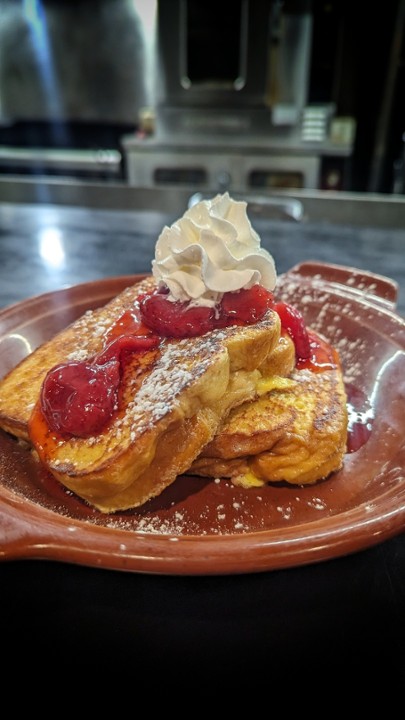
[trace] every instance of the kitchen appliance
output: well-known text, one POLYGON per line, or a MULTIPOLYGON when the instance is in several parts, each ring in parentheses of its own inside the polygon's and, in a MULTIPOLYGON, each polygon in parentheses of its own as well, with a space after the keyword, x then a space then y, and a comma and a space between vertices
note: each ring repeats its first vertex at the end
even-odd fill
MULTIPOLYGON (((161 0, 158 4, 155 60, 157 81, 155 103, 144 116, 148 118, 142 130, 121 138, 128 184, 146 187, 180 186, 194 188, 199 191, 222 191, 226 189, 237 192, 272 190, 279 188, 319 188, 322 183, 324 159, 337 158, 338 168, 351 155, 354 136, 351 119, 336 118, 336 108, 332 102, 309 104, 309 89, 313 24, 312 3, 307 0, 237 0, 233 3, 210 0, 202 3, 197 0, 161 0)), ((340 185, 341 178, 330 175, 332 184, 340 185)))
POLYGON ((21 177, 65 177, 70 179, 123 182, 122 152, 119 141, 122 135, 135 130, 137 113, 146 101, 144 60, 145 50, 144 24, 138 8, 147 6, 144 0, 99 0, 76 0, 72 2, 56 0, 0 0, 0 175, 21 177))

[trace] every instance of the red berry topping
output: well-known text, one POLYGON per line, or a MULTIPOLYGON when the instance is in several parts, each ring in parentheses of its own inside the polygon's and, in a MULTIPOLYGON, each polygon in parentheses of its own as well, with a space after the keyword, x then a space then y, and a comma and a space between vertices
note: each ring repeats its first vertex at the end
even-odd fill
POLYGON ((283 302, 278 302, 274 305, 274 309, 278 314, 280 318, 282 328, 286 330, 295 344, 296 356, 298 360, 308 359, 311 353, 310 342, 309 338, 302 315, 295 307, 283 302))
POLYGON ((140 306, 141 317, 144 323, 155 332, 164 337, 172 337, 181 338, 199 336, 213 329, 215 314, 213 308, 196 306, 191 308, 189 303, 170 301, 165 294, 159 293, 155 293, 147 296, 141 301, 140 306))
POLYGON ((192 306, 188 303, 170 300, 168 289, 164 287, 139 297, 132 308, 123 313, 105 335, 106 343, 99 354, 85 362, 70 362, 56 367, 47 374, 41 390, 41 407, 49 425, 55 432, 83 437, 89 437, 102 431, 117 406, 119 386, 123 370, 128 359, 134 353, 144 352, 158 347, 162 337, 186 338, 201 335, 211 330, 232 325, 251 325, 261 320, 269 309, 273 309, 279 314, 282 326, 290 335, 295 343, 297 363, 306 361, 319 366, 331 361, 330 352, 311 335, 311 342, 301 314, 293 307, 283 302, 274 303, 274 294, 256 283, 252 288, 224 294, 218 307, 192 306))
POLYGON ((126 311, 121 315, 115 323, 111 326, 106 334, 106 338, 107 342, 119 336, 126 335, 147 335, 151 333, 151 330, 142 323, 138 304, 136 303, 133 308, 126 311))
POLYGON ((117 393, 120 380, 120 365, 118 360, 112 360, 101 366, 80 362, 74 362, 57 366, 48 373, 43 384, 41 394, 41 405, 49 426, 56 432, 64 434, 70 434, 80 437, 89 437, 100 432, 112 415, 117 399, 117 393))
POLYGON ((262 319, 268 309, 274 306, 274 295, 258 284, 249 289, 225 293, 219 306, 216 309, 202 306, 192 306, 188 303, 170 300, 167 295, 157 292, 143 298, 140 303, 140 312, 143 323, 161 336, 183 338, 201 335, 213 329, 233 325, 251 325, 262 319))
POLYGON ((297 368, 302 369, 306 368, 311 370, 314 372, 318 372, 334 368, 338 366, 340 362, 337 351, 325 340, 311 330, 307 330, 310 347, 310 355, 306 358, 302 357, 302 356, 297 359, 297 368))
POLYGON ((78 437, 88 437, 100 433, 111 417, 117 403, 119 386, 123 368, 129 357, 135 352, 141 352, 157 347, 161 339, 155 335, 145 336, 120 336, 114 340, 91 361, 85 362, 71 362, 57 366, 47 374, 41 390, 41 407, 49 426, 58 433, 74 435, 78 437))
POLYGON ((272 293, 261 286, 257 284, 248 289, 243 289, 239 291, 230 293, 225 293, 220 304, 220 314, 224 325, 238 324, 239 325, 248 325, 253 324, 262 319, 268 309, 274 307, 274 297, 272 293))
POLYGON ((117 359, 122 367, 129 356, 136 352, 146 351, 158 346, 160 342, 160 338, 156 335, 141 336, 137 335, 122 335, 117 337, 113 340, 93 359, 93 363, 100 365, 104 364, 112 359, 117 359))

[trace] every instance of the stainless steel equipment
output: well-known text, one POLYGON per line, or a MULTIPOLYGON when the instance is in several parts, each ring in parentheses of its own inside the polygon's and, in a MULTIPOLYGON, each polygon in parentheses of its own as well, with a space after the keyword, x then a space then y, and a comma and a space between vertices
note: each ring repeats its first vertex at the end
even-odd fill
POLYGON ((119 180, 122 174, 121 165, 122 159, 120 151, 116 149, 96 149, 92 150, 86 149, 62 148, 18 148, 7 146, 0 146, 0 173, 8 173, 16 175, 51 176, 57 175, 67 177, 110 180, 119 180))
POLYGON ((272 190, 279 188, 319 188, 321 183, 321 165, 323 157, 347 158, 352 152, 353 134, 344 119, 338 122, 350 132, 336 132, 335 108, 332 102, 310 106, 308 99, 312 33, 311 2, 304 0, 238 0, 223 4, 219 13, 220 0, 173 0, 169 3, 162 0, 158 5, 156 62, 158 83, 155 106, 151 110, 155 119, 145 132, 125 136, 122 140, 128 182, 134 186, 153 187, 175 186, 195 188, 202 191, 230 190, 237 192, 272 190))

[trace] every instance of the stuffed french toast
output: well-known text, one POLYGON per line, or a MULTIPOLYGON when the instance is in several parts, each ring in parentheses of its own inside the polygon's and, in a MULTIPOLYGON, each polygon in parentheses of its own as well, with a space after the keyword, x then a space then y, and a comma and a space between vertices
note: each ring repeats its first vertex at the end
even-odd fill
MULTIPOLYGON (((125 290, 105 306, 90 311, 25 358, 0 381, 0 428, 27 443, 38 460, 64 486, 104 514, 136 507, 158 495, 182 473, 234 476, 234 459, 244 466, 238 474, 249 488, 248 473, 256 473, 250 458, 263 465, 271 443, 263 444, 253 426, 262 427, 274 411, 269 403, 275 392, 296 386, 297 362, 314 366, 310 338, 299 312, 275 299, 276 275, 273 257, 260 246, 260 238, 249 223, 244 202, 234 202, 227 193, 197 204, 170 227, 165 227, 157 240, 151 274, 125 290), (251 418, 244 424, 245 448, 235 454, 234 430, 242 428, 238 407, 251 418)), ((344 391, 333 396, 327 387, 322 393, 324 405, 329 403, 339 420, 341 434, 337 461, 317 468, 312 481, 337 468, 343 457, 346 427, 344 391)), ((307 384, 303 395, 278 396, 282 406, 306 406, 319 390, 307 384)), ((317 410, 307 413, 308 428, 318 425, 317 410)), ((265 481, 274 479, 267 470, 255 475, 265 481)), ((307 432, 308 450, 311 454, 311 429, 307 432)), ((332 427, 325 434, 332 440, 332 427)))
POLYGON ((233 409, 214 439, 206 446, 191 468, 191 472, 197 475, 230 478, 234 484, 248 488, 281 481, 296 485, 313 484, 341 468, 346 450, 348 420, 346 394, 339 359, 336 353, 324 340, 311 331, 312 361, 293 363, 288 372, 284 372, 291 358, 282 366, 281 362, 287 351, 280 338, 279 347, 271 353, 267 362, 267 382, 264 394, 233 409), (272 373, 270 367, 273 356, 277 364, 272 373))

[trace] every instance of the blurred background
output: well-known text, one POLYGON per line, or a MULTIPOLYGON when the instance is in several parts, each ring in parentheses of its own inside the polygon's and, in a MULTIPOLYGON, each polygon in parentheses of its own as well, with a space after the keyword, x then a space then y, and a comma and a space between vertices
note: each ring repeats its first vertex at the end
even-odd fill
POLYGON ((121 184, 143 188, 179 188, 196 191, 272 192, 279 189, 308 189, 393 194, 405 193, 404 0, 388 0, 384 3, 363 3, 346 0, 81 0, 0 0, 0 177, 59 177, 121 184))

